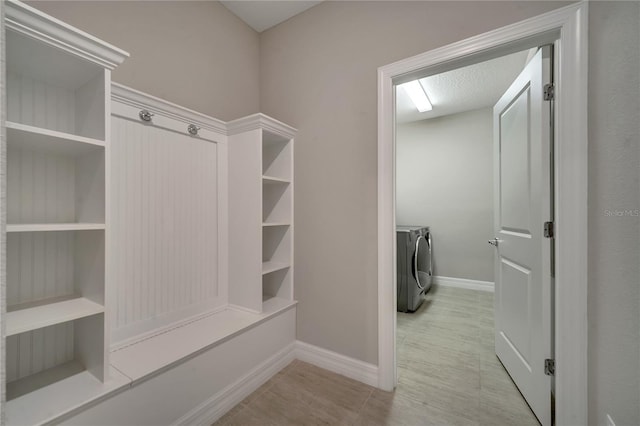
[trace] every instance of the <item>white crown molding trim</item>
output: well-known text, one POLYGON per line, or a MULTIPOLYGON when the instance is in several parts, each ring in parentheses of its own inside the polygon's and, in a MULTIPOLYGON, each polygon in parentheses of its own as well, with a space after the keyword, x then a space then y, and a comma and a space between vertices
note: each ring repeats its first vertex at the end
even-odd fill
MULTIPOLYGON (((296 129, 280 121, 261 113, 250 115, 242 118, 227 122, 217 119, 121 84, 112 82, 111 91, 111 100, 120 104, 139 110, 146 109, 153 113, 184 124, 193 124, 221 136, 233 135, 251 130, 262 129, 286 139, 293 139, 296 133, 296 129)), ((113 113, 130 119, 138 120, 138 116, 130 118, 131 110, 126 111, 115 107, 113 113)), ((163 127, 168 127, 176 131, 181 131, 185 129, 178 129, 164 123, 163 127)), ((226 139, 215 141, 226 143, 226 139)))
POLYGON ((494 292, 494 282, 475 280, 441 276, 433 276, 433 284, 439 286, 447 287, 451 287, 474 290, 489 292, 494 292))
POLYGON ((245 117, 228 122, 227 127, 228 135, 233 135, 247 131, 259 129, 263 129, 292 140, 298 130, 280 121, 261 113, 257 113, 245 117))
POLYGON ((288 345, 280 351, 266 360, 243 376, 238 380, 225 388, 178 419, 173 425, 211 425, 270 379, 295 359, 294 351, 296 343, 295 342, 288 345))
POLYGON ((65 23, 17 0, 6 0, 5 20, 6 28, 23 34, 47 44, 81 57, 91 62, 112 70, 122 63, 125 58, 129 57, 129 53, 65 23))
POLYGON ((555 156, 555 220, 558 231, 555 242, 556 246, 555 302, 556 424, 588 424, 587 303, 588 254, 587 249, 588 228, 587 223, 588 162, 587 129, 588 59, 588 1, 581 1, 532 18, 378 68, 378 341, 379 387, 390 392, 396 385, 395 317, 396 309, 395 242, 394 129, 394 85, 414 78, 418 75, 430 75, 513 52, 548 43, 555 43, 557 55, 556 133, 555 156))
POLYGON ((149 109, 152 113, 162 115, 168 118, 182 122, 186 124, 194 124, 200 127, 221 135, 226 135, 227 131, 225 122, 211 117, 201 113, 181 106, 148 94, 118 83, 112 83, 112 100, 138 109, 149 109))
POLYGON ((295 357, 300 360, 350 378, 374 387, 378 387, 378 366, 371 364, 325 349, 300 341, 296 341, 295 348, 295 357))

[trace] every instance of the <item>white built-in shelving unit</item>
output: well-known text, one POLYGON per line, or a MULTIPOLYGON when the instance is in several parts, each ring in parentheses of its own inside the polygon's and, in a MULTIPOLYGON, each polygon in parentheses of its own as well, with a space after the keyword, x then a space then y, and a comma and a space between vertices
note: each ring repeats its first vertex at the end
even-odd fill
MULTIPOLYGON (((235 338, 246 343, 246 351, 255 352, 257 342, 274 341, 267 333, 256 339, 247 336, 262 325, 274 324, 280 337, 294 338, 292 271, 292 168, 292 129, 264 116, 254 116, 243 122, 255 127, 247 134, 229 138, 228 134, 245 132, 215 119, 125 86, 113 83, 112 90, 111 208, 113 218, 109 230, 113 238, 111 310, 111 364, 130 379, 137 397, 147 391, 147 398, 162 400, 166 393, 186 388, 190 407, 194 388, 208 388, 213 381, 212 370, 222 369, 226 378, 234 368, 240 352, 227 352, 235 338), (194 374, 193 364, 209 356, 215 356, 198 377, 179 384, 185 376, 194 374), (272 189, 286 192, 289 198, 270 198, 263 209, 263 193, 272 189), (176 378, 173 368, 181 368, 179 382, 172 380, 172 391, 168 391, 163 374, 176 378), (251 271, 240 279, 229 279, 232 264, 235 271, 251 271), (283 271, 286 275, 277 287, 274 278, 283 271), (143 111, 153 113, 148 121, 140 118, 143 111), (232 142, 236 143, 232 159, 228 151, 232 142), (263 162, 263 136, 268 154, 263 162), (187 131, 194 124, 198 132, 187 131), (246 219, 251 226, 241 226, 246 219), (265 123, 274 124, 263 130, 265 123)), ((178 424, 195 422, 182 419, 178 424)))
POLYGON ((232 304, 252 311, 267 312, 277 306, 293 302, 293 141, 295 129, 262 114, 257 114, 228 123, 229 133, 229 168, 230 280, 229 297, 232 304), (255 235, 261 236, 257 241, 255 235))
POLYGON ((17 1, 5 2, 6 56, 6 137, 7 151, 6 174, 6 316, 6 378, 8 409, 7 423, 28 423, 27 419, 46 419, 48 414, 75 404, 67 386, 93 380, 99 388, 109 377, 107 334, 105 330, 106 249, 106 162, 108 158, 111 71, 129 54, 17 1), (21 399, 36 405, 27 414, 11 409, 12 401, 21 399))
MULTIPOLYGON (((212 350, 217 346, 252 348, 256 340, 239 337, 262 325, 277 338, 263 337, 270 342, 291 342, 295 337, 293 282, 293 128, 261 114, 226 123, 112 82, 111 73, 129 54, 16 0, 4 1, 6 56, 6 164, 0 161, 7 199, 2 205, 2 238, 6 267, 6 291, 2 311, 5 375, 0 378, 0 389, 6 384, 6 401, 0 401, 6 425, 57 424, 96 407, 101 422, 102 404, 120 404, 111 396, 134 389, 138 398, 161 398, 161 392, 189 393, 183 408, 193 406, 190 381, 168 391, 161 381, 149 381, 188 361, 193 368, 209 350, 226 381, 229 369, 242 376, 246 369, 229 361, 235 354, 212 350)), ((201 366, 193 387, 202 391, 211 384, 211 365, 201 366)), ((126 412, 140 414, 139 406, 127 403, 126 412)))

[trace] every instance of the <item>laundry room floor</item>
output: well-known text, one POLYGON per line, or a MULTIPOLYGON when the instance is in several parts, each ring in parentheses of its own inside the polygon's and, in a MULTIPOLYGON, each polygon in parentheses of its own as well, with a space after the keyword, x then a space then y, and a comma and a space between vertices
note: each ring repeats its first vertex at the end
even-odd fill
POLYGON ((413 314, 398 313, 397 330, 399 384, 393 393, 385 392, 303 362, 294 361, 218 421, 215 425, 355 425, 437 425, 536 426, 538 422, 495 355, 493 348, 493 293, 434 286, 422 306, 413 314))
POLYGON ((397 396, 424 403, 435 413, 442 415, 442 424, 517 425, 539 425, 537 420, 496 356, 494 348, 494 322, 493 293, 449 287, 434 286, 419 309, 414 314, 397 313, 397 358, 399 382, 395 392, 397 396))

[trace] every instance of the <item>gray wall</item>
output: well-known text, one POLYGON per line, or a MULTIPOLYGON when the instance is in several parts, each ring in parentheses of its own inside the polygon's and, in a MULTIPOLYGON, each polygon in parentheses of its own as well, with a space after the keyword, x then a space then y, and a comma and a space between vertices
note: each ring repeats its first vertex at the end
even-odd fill
POLYGON ((452 115, 398 125, 396 137, 396 219, 398 224, 430 226, 434 245, 434 275, 485 281, 494 281, 493 249, 486 242, 493 237, 493 153, 492 108, 485 108, 452 115))
POLYGON ((639 300, 640 294, 640 219, 637 214, 640 207, 640 54, 640 2, 596 3, 590 4, 589 101, 589 260, 588 312, 589 330, 589 375, 590 423, 605 425, 605 414, 610 414, 617 425, 640 425, 640 350, 639 346, 640 312, 639 300), (630 217, 624 210, 632 210, 630 217))
POLYGON ((560 5, 553 2, 506 2, 366 1, 340 2, 329 0, 261 34, 261 110, 298 128, 295 153, 295 262, 295 297, 299 301, 297 323, 298 339, 377 365, 377 68, 398 60, 552 10, 560 5))
MULTIPOLYGON (((326 2, 261 35, 261 110, 297 126, 295 215, 296 223, 296 298, 300 301, 298 313, 298 339, 365 361, 377 364, 377 234, 377 172, 376 67, 553 9, 558 3, 487 2, 326 2)), ((592 424, 603 424, 607 412, 618 425, 640 424, 640 357, 639 232, 638 217, 606 217, 603 209, 640 208, 638 182, 639 135, 638 2, 590 2, 589 127, 589 283, 589 376, 590 418, 592 424)))
POLYGON ((51 15, 88 32, 130 53, 131 57, 114 71, 112 80, 223 120, 230 120, 259 111, 259 34, 249 27, 218 2, 210 1, 28 1, 29 4, 51 15))

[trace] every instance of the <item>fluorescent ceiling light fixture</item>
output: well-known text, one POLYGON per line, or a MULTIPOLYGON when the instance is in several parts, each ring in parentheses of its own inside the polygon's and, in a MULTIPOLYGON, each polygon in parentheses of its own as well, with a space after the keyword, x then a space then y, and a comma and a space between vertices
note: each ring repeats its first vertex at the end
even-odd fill
POLYGON ((401 85, 413 102, 419 112, 424 112, 432 110, 432 105, 418 79, 401 85))

